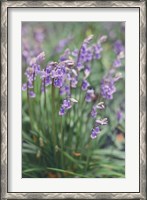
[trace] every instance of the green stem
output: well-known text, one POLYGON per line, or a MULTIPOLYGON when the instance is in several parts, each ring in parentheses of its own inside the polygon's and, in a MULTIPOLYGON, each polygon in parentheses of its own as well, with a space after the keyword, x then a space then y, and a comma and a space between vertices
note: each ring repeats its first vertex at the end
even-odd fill
POLYGON ((62 168, 64 168, 64 161, 63 152, 64 148, 63 150, 64 142, 64 135, 62 125, 62 115, 60 121, 60 125, 61 139, 61 160, 62 168))
POLYGON ((44 80, 44 109, 46 120, 46 127, 48 123, 48 113, 47 109, 46 96, 46 92, 45 81, 45 77, 44 80))
MULTIPOLYGON (((91 154, 92 153, 88 152, 87 160, 86 160, 85 173, 88 169, 90 160, 91 154)), ((90 150, 90 145, 91 147, 90 143, 91 145, 91 139, 89 139, 89 143, 88 144, 90 150)))
POLYGON ((32 119, 32 115, 30 101, 29 93, 28 82, 27 84, 27 96, 28 106, 28 110, 30 118, 30 122, 31 130, 32 130, 33 123, 32 119))
POLYGON ((45 81, 45 77, 44 80, 44 107, 46 111, 46 94, 45 81))
POLYGON ((55 152, 56 144, 56 140, 55 125, 55 89, 53 83, 54 85, 54 81, 53 80, 52 87, 52 133, 53 137, 54 149, 54 153, 57 153, 55 152))

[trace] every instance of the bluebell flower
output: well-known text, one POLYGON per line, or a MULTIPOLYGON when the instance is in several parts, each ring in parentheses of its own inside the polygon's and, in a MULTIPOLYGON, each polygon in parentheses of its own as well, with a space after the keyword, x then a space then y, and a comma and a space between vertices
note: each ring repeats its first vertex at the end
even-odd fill
POLYGON ((121 121, 122 117, 123 119, 123 115, 122 111, 118 111, 117 114, 117 120, 120 121, 121 121))
POLYGON ((70 98, 68 99, 63 100, 63 102, 61 106, 59 111, 59 115, 63 115, 62 116, 66 114, 67 110, 71 109, 71 108, 75 102, 76 104, 77 102, 78 101, 72 98, 70 98))
POLYGON ((65 85, 61 87, 60 90, 60 95, 63 95, 70 96, 70 86, 66 85, 65 85))
POLYGON ((45 79, 45 86, 51 85, 52 83, 52 78, 49 76, 48 75, 45 79))
POLYGON ((122 64, 120 59, 115 59, 113 63, 113 67, 117 68, 121 67, 122 64))
POLYGON ((78 77, 72 77, 70 81, 70 84, 72 88, 76 88, 76 87, 78 83, 78 77))
POLYGON ((45 60, 45 52, 41 52, 36 58, 36 62, 40 63, 41 62, 44 60, 45 60))
POLYGON ((28 89, 29 88, 33 88, 33 80, 29 80, 27 84, 28 89))
POLYGON ((94 98, 95 97, 94 90, 92 89, 88 89, 86 93, 85 101, 87 102, 91 102, 94 98))
POLYGON ((54 86, 58 88, 61 88, 63 85, 63 78, 61 77, 57 77, 59 78, 55 78, 54 81, 54 86))
POLYGON ((35 91, 29 91, 29 94, 30 98, 33 98, 37 95, 33 92, 35 91))
POLYGON ((48 64, 46 68, 46 73, 49 75, 53 69, 53 66, 50 64, 48 64))
POLYGON ((90 65, 86 65, 84 69, 84 77, 85 79, 89 76, 91 72, 91 68, 90 65))
POLYGON ((114 51, 117 55, 121 53, 122 51, 123 53, 125 49, 121 40, 117 40, 114 44, 114 51))
POLYGON ((27 83, 24 83, 22 86, 22 90, 25 91, 27 90, 27 83))
POLYGON ((101 53, 103 50, 102 45, 101 47, 101 43, 96 43, 98 44, 93 45, 94 53, 93 58, 96 59, 100 59, 101 57, 101 53))
POLYGON ((66 110, 62 105, 59 111, 59 115, 62 116, 65 114, 65 110, 66 110))
POLYGON ((97 114, 97 107, 95 106, 92 107, 91 116, 92 118, 96 118, 97 114))
POLYGON ((91 138, 94 139, 95 139, 100 132, 100 129, 97 125, 96 127, 92 129, 91 134, 91 138))
POLYGON ((82 83, 82 90, 85 90, 83 91, 87 90, 90 85, 88 81, 87 80, 83 80, 82 83))
POLYGON ((108 99, 113 99, 113 95, 116 91, 116 88, 114 83, 115 83, 113 79, 103 79, 101 82, 101 96, 102 94, 103 98, 108 99))
POLYGON ((62 106, 66 109, 68 110, 69 109, 72 107, 71 102, 69 99, 65 99, 63 102, 62 106))

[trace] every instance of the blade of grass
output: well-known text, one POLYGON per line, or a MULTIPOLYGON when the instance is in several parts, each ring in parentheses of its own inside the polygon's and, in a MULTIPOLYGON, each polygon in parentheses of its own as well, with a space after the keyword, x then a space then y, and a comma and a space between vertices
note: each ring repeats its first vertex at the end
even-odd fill
POLYGON ((76 176, 88 178, 88 176, 76 173, 66 170, 55 168, 47 168, 47 169, 59 172, 64 173, 70 174, 76 176))

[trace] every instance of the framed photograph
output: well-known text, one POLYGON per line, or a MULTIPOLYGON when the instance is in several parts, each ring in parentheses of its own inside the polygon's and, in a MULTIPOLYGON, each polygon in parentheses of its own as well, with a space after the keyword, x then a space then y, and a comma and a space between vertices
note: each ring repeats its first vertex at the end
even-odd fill
POLYGON ((111 1, 107 2, 97 1, 1 1, 1 8, 1 137, 1 199, 86 199, 146 199, 146 122, 146 45, 145 31, 146 27, 146 5, 144 1, 111 1))

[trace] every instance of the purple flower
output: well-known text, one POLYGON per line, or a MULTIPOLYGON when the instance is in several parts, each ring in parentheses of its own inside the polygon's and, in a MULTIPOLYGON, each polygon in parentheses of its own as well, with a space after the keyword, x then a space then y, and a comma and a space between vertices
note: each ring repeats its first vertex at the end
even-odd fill
POLYGON ((65 115, 66 111, 70 109, 72 107, 71 104, 70 100, 66 99, 64 100, 63 101, 63 102, 61 106, 59 111, 59 115, 61 115, 61 116, 65 115))
POLYGON ((48 75, 46 71, 42 70, 41 72, 40 70, 40 78, 42 79, 47 77, 48 75))
POLYGON ((123 119, 123 115, 122 111, 118 111, 117 114, 117 120, 120 121, 121 121, 122 117, 123 119))
POLYGON ((65 64, 60 65, 62 64, 58 65, 55 72, 56 72, 56 77, 64 77, 66 75, 66 71, 65 64))
POLYGON ((70 87, 67 85, 65 85, 65 91, 67 96, 70 95, 70 87))
POLYGON ((76 49, 72 52, 72 56, 77 57, 79 52, 79 51, 80 50, 76 49))
POLYGON ((45 52, 41 52, 36 58, 36 62, 40 62, 39 63, 43 61, 44 59, 45 61, 45 52))
POLYGON ((30 88, 33 88, 33 84, 32 80, 29 80, 27 85, 29 89, 30 88))
POLYGON ((91 134, 91 138, 94 139, 96 138, 100 131, 100 129, 97 125, 96 127, 92 129, 91 134))
POLYGON ((50 64, 51 63, 49 63, 46 68, 46 73, 49 75, 51 72, 53 68, 52 64, 51 66, 50 64))
POLYGON ((72 77, 70 81, 71 86, 72 88, 76 88, 78 82, 78 78, 76 77, 72 77))
POLYGON ((70 87, 67 85, 63 86, 60 88, 60 95, 65 95, 65 93, 68 97, 70 94, 70 87))
POLYGON ((66 109, 67 109, 67 110, 71 108, 71 103, 69 99, 65 99, 63 102, 62 106, 66 109))
POLYGON ((115 85, 114 84, 114 80, 112 79, 108 80, 110 79, 105 80, 107 79, 103 79, 101 83, 101 96, 102 94, 103 98, 108 99, 113 99, 113 93, 117 92, 116 91, 115 85))
POLYGON ((91 117, 94 118, 96 118, 97 114, 97 110, 96 106, 93 106, 91 113, 91 117))
POLYGON ((57 78, 55 78, 54 81, 54 86, 58 88, 62 87, 63 85, 63 79, 59 77, 57 78))
POLYGON ((83 91, 87 90, 90 85, 88 81, 87 80, 83 80, 82 83, 82 90, 85 90, 83 91))
POLYGON ((78 62, 76 68, 77 66, 78 71, 81 71, 84 67, 84 65, 80 62, 78 62))
POLYGON ((98 43, 95 45, 93 45, 94 53, 94 59, 100 59, 101 57, 101 53, 103 50, 101 44, 102 43, 98 43))
POLYGON ((33 98, 37 95, 32 91, 29 91, 29 95, 32 99, 33 98))
POLYGON ((90 65, 87 65, 84 70, 84 77, 85 79, 89 76, 91 72, 91 68, 90 65))
POLYGON ((27 84, 25 82, 22 86, 22 90, 25 91, 27 90, 27 84))
POLYGON ((72 98, 67 99, 63 100, 63 102, 61 106, 59 111, 59 115, 63 115, 62 116, 67 113, 65 112, 70 109, 73 105, 74 103, 78 103, 76 102, 78 101, 72 98))
POLYGON ((45 86, 51 85, 52 84, 52 80, 50 76, 47 76, 45 79, 45 86))
POLYGON ((56 73, 55 69, 53 69, 50 74, 51 74, 51 78, 55 78, 56 77, 56 73))
POLYGON ((40 74, 41 70, 40 65, 36 64, 34 66, 35 70, 35 74, 38 75, 40 74))
POLYGON ((92 35, 86 38, 81 46, 81 47, 78 53, 76 51, 77 57, 77 67, 79 71, 82 69, 84 63, 89 62, 92 60, 93 56, 93 51, 91 47, 88 47, 88 45, 93 37, 92 35))
POLYGON ((29 79, 33 79, 34 71, 35 71, 33 67, 28 67, 25 72, 26 77, 29 79))
POLYGON ((114 44, 114 51, 117 55, 121 53, 122 52, 124 52, 124 47, 121 40, 117 40, 114 44))
POLYGON ((85 98, 86 102, 91 102, 94 98, 95 97, 94 90, 92 89, 88 89, 86 93, 86 97, 85 98))
POLYGON ((65 114, 65 109, 62 105, 59 111, 59 115, 62 116, 65 114))
POLYGON ((118 68, 122 65, 120 64, 122 64, 120 59, 116 59, 115 61, 114 59, 113 66, 113 67, 118 68))
POLYGON ((93 53, 91 48, 87 48, 87 44, 83 44, 81 48, 79 57, 79 61, 78 64, 79 62, 83 64, 83 63, 91 61, 93 56, 93 53))

